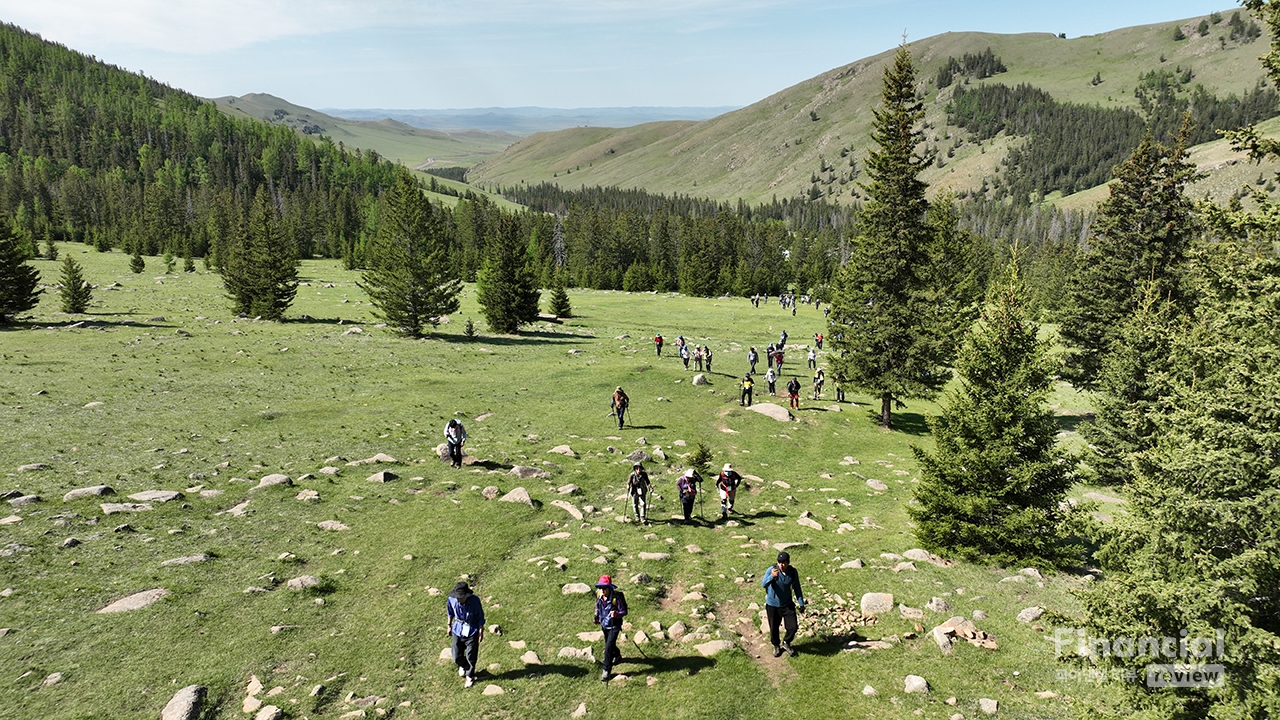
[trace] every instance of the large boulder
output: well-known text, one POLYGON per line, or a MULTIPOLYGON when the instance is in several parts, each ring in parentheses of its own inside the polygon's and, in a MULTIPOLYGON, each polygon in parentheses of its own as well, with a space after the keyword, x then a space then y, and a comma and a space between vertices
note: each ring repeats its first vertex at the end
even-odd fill
POLYGON ((698 373, 694 376, 692 380, 692 384, 696 386, 704 386, 710 384, 705 374, 698 373))
POLYGON ((207 691, 207 687, 199 685, 190 685, 178 691, 163 708, 161 715, 161 720, 195 720, 199 717, 207 691))
POLYGON ((539 468, 528 466, 516 465, 507 473, 522 480, 531 479, 538 479, 550 477, 550 473, 539 468))
POLYGON ((904 680, 904 692, 909 693, 917 693, 926 694, 930 691, 928 683, 923 677, 915 675, 907 675, 904 680))
POLYGON ((547 452, 565 455, 565 456, 574 457, 575 453, 569 445, 561 445, 552 448, 547 452))
POLYGON ((1037 606, 1032 606, 1021 610, 1016 617, 1017 621, 1025 623, 1030 623, 1039 620, 1043 614, 1044 608, 1037 606))
POLYGON ((627 455, 627 459, 632 462, 652 462, 652 457, 642 449, 638 449, 627 455))
POLYGON ((277 473, 267 475, 261 478, 256 486, 250 489, 255 490, 268 487, 279 486, 292 486, 292 479, 287 475, 277 473))
POLYGON ((565 511, 575 519, 580 521, 584 518, 582 512, 575 506, 573 504, 563 500, 556 499, 551 501, 550 504, 565 511))
POLYGON ((132 494, 127 497, 141 503, 147 503, 156 502, 163 503, 183 498, 183 493, 177 491, 155 490, 149 490, 132 494))
POLYGON ((869 479, 865 481, 867 486, 876 491, 883 492, 888 490, 888 485, 878 479, 869 479))
POLYGON ((748 409, 779 421, 784 422, 790 422, 793 418, 789 410, 773 403, 758 403, 752 405, 748 409))
POLYGON ((168 590, 160 588, 139 592, 119 599, 95 611, 100 614, 123 612, 142 609, 170 594, 168 590))
POLYGON ((883 615, 892 611, 895 607, 894 596, 889 593, 877 593, 871 592, 863 595, 860 602, 860 611, 862 615, 866 616, 870 615, 875 616, 883 615))
POLYGON ((398 479, 398 475, 390 471, 383 470, 373 474, 367 478, 367 481, 381 483, 386 483, 398 479))
POLYGON ((577 583, 571 583, 567 584, 562 587, 562 594, 566 595, 573 594, 589 594, 593 591, 591 587, 584 583, 579 582, 577 583))
MULTIPOLYGON (((66 493, 62 500, 66 502, 87 497, 95 497, 115 494, 115 491, 110 487, 106 485, 99 485, 90 487, 74 489, 66 493)), ((190 686, 193 687, 202 687, 200 686, 190 686)))
POLYGON ((498 499, 501 502, 521 503, 533 507, 533 502, 527 491, 522 487, 518 487, 513 489, 498 499))

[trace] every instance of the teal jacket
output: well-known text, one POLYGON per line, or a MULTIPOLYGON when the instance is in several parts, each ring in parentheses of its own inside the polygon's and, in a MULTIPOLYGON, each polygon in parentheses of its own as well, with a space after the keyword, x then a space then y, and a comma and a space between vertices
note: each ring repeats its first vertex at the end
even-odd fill
POLYGON ((765 604, 774 607, 786 607, 796 604, 803 607, 806 603, 803 598, 798 571, 792 566, 788 566, 787 570, 774 578, 771 572, 775 565, 770 565, 763 573, 762 584, 766 592, 765 604), (795 603, 791 600, 793 592, 795 597, 795 603))

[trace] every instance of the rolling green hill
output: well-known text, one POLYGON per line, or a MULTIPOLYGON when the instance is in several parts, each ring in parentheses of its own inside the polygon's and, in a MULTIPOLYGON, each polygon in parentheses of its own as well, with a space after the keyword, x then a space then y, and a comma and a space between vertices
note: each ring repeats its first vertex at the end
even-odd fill
POLYGON ((235 117, 250 117, 280 125, 285 125, 305 134, 317 136, 324 135, 347 146, 372 150, 386 158, 412 167, 470 165, 498 153, 518 139, 515 135, 500 131, 465 130, 447 132, 417 128, 394 120, 356 121, 340 119, 268 94, 252 93, 240 97, 228 96, 213 99, 220 109, 235 117))
MULTIPOLYGON (((789 88, 745 108, 702 122, 656 123, 624 129, 583 128, 532 135, 473 168, 470 181, 498 184, 556 182, 568 187, 609 185, 755 202, 805 193, 824 164, 847 177, 851 159, 859 169, 866 153, 873 107, 878 103, 883 67, 893 50, 833 70, 789 88)), ((946 109, 958 87, 992 83, 1015 86, 1024 82, 1048 92, 1056 101, 1136 111, 1141 106, 1134 92, 1143 73, 1192 69, 1191 88, 1198 84, 1216 96, 1241 95, 1255 88, 1264 76, 1256 57, 1265 51, 1265 43, 1230 39, 1229 12, 1203 36, 1196 29, 1203 17, 1121 29, 1068 40, 1049 34, 1002 35, 972 32, 947 33, 911 43, 926 101, 928 142, 944 156, 943 166, 932 166, 922 176, 935 191, 973 191, 997 176, 1008 152, 1026 140, 1002 135, 979 144, 968 133, 947 125, 946 109), (941 90, 935 87, 936 72, 952 58, 988 49, 1002 59, 1008 70, 984 80, 959 81, 941 90), (1177 27, 1187 39, 1174 40, 1177 27)), ((1221 145, 1205 169, 1240 168, 1240 159, 1221 145)), ((1235 182, 1207 181, 1196 188, 1222 198, 1235 190, 1235 182)), ((846 177, 831 198, 846 202, 855 199, 857 184, 846 177)))

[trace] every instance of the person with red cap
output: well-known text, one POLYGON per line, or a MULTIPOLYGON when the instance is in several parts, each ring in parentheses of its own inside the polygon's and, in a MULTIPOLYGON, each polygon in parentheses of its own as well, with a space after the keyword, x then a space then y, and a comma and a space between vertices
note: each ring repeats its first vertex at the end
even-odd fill
POLYGON ((614 665, 624 661, 617 647, 617 642, 627 610, 625 595, 614 586, 609 575, 602 575, 596 584, 597 596, 593 623, 600 625, 603 632, 605 644, 601 680, 606 682, 611 679, 611 671, 614 665))

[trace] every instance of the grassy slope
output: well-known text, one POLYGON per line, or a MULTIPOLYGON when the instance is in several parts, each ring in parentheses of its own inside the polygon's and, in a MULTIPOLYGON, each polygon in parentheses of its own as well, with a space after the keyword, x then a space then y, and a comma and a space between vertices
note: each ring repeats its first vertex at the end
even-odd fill
MULTIPOLYGON (((811 173, 820 168, 819 155, 840 165, 839 149, 851 146, 860 162, 869 142, 871 108, 878 104, 883 67, 891 51, 835 69, 787 89, 745 108, 699 123, 657 124, 622 130, 592 129, 540 134, 526 138, 472 170, 475 181, 502 183, 556 181, 567 186, 615 185, 728 199, 767 200, 772 196, 791 196, 808 188, 811 173), (565 170, 582 167, 566 178, 565 170)), ((1088 37, 1061 39, 1049 34, 1001 35, 971 32, 948 33, 911 43, 923 82, 930 82, 946 58, 991 47, 1011 70, 988 81, 1009 84, 1032 83, 1061 100, 1115 107, 1136 107, 1132 92, 1140 74, 1159 67, 1192 66, 1198 81, 1216 93, 1243 93, 1264 76, 1255 57, 1265 51, 1265 40, 1242 46, 1228 42, 1222 50, 1218 37, 1227 33, 1225 21, 1201 39, 1193 30, 1199 18, 1122 29, 1088 37), (1174 27, 1181 24, 1190 38, 1176 43, 1172 38, 1174 27), (1104 82, 1094 87, 1089 82, 1100 71, 1104 82)), ((961 147, 945 168, 932 168, 923 175, 935 190, 977 188, 1003 155, 1005 147, 988 145, 986 152, 970 143, 961 147)), ((946 141, 945 108, 951 89, 938 93, 929 88, 927 104, 930 142, 946 141)))
MULTIPOLYGON (((899 416, 905 432, 878 431, 863 396, 833 412, 807 400, 796 422, 781 423, 738 408, 732 375, 745 369, 745 344, 765 345, 785 327, 798 345, 822 325, 810 307, 794 318, 773 305, 757 310, 741 299, 702 300, 663 295, 574 291, 575 319, 511 337, 460 338, 462 319, 478 316, 472 287, 438 340, 404 341, 375 328, 355 276, 332 262, 307 261, 293 315, 316 318, 279 324, 232 319, 212 273, 158 276, 154 257, 143 275, 127 273, 128 257, 67 246, 99 288, 90 315, 66 317, 47 294, 27 328, 0 331, 7 382, 0 389, 2 488, 43 495, 44 503, 13 510, 23 521, 0 527, 0 587, 16 591, 0 601, 0 666, 0 716, 35 718, 153 718, 178 686, 207 683, 217 718, 236 718, 250 674, 284 690, 272 699, 293 717, 333 718, 352 709, 345 697, 384 696, 397 717, 461 716, 559 718, 584 701, 593 717, 765 718, 976 715, 980 696, 1000 700, 1002 717, 1062 717, 1111 700, 1110 689, 1059 678, 1046 636, 1013 619, 1021 608, 1037 604, 1070 614, 1074 578, 1053 575, 1043 585, 998 583, 1009 571, 964 565, 894 573, 878 555, 916 546, 903 510, 917 473, 909 446, 929 443, 921 416, 937 406, 916 401, 899 416), (832 607, 832 593, 888 591, 913 608, 942 595, 964 616, 980 607, 992 616, 978 625, 999 637, 1000 651, 961 646, 947 658, 926 638, 867 654, 841 652, 841 640, 804 637, 799 658, 779 661, 735 651, 706 660, 681 643, 648 644, 649 663, 619 666, 635 677, 627 687, 601 686, 594 666, 555 657, 590 627, 590 598, 561 595, 561 585, 611 571, 631 598, 632 622, 703 625, 760 653, 749 603, 760 601, 759 574, 774 557, 759 541, 809 541, 792 552, 815 607, 832 607), (653 533, 616 522, 627 464, 608 445, 630 453, 641 436, 665 449, 679 470, 675 440, 706 441, 723 461, 765 480, 740 495, 741 525, 688 527, 664 521, 675 509, 670 475, 660 475, 653 533), (480 679, 506 689, 500 698, 463 691, 451 665, 441 660, 443 598, 428 596, 427 587, 448 589, 461 573, 469 573, 504 635, 485 640, 480 660, 501 665, 480 679), (344 467, 341 476, 298 480, 321 494, 318 503, 295 500, 296 487, 253 491, 231 478, 316 472, 332 454, 357 460, 379 452, 398 458, 400 479, 382 486, 363 479, 382 466, 344 467), (120 493, 201 486, 223 494, 160 505, 153 512, 103 518, 94 499, 62 503, 63 492, 100 482, 120 493), (648 337, 656 330, 709 343, 718 353, 711 388, 696 388, 674 358, 655 359, 648 337), (443 423, 457 411, 465 412, 473 451, 486 464, 454 472, 432 457, 443 423), (157 586, 174 593, 146 610, 106 617, 92 610, 126 594, 157 586), (571 482, 583 487, 574 503, 605 508, 578 524, 553 505, 554 487, 571 482), (608 393, 619 383, 633 396, 633 427, 616 433, 606 416, 608 393), (327 580, 324 593, 241 592, 307 573, 327 580), (484 501, 479 488, 527 486, 540 508, 484 501), (716 620, 690 618, 691 604, 671 600, 698 581, 705 584, 716 620), (546 462, 552 479, 522 481, 484 469, 546 462), (900 692, 907 672, 926 676, 934 690, 927 698, 900 692), (159 562, 200 551, 217 556, 206 564, 161 568, 159 562), (507 640, 525 640, 546 665, 526 668, 507 640), (570 559, 564 572, 526 560, 559 555, 570 559), (332 518, 350 525, 347 532, 320 532, 314 523, 332 518), (637 560, 644 550, 674 552, 667 563, 637 560), (817 532, 795 522, 806 509, 826 527, 817 532), (246 518, 216 514, 249 498, 246 518), (855 556, 880 569, 835 570, 855 556), (640 570, 658 579, 651 587, 626 580, 640 570), (575 448, 577 459, 547 453, 562 442, 575 448), (888 482, 888 493, 871 492, 863 476, 888 482), (38 688, 52 671, 64 673, 62 685, 38 688), (17 473, 19 464, 51 464, 48 471, 17 473), (555 529, 573 532, 570 540, 539 539, 555 529), (66 536, 85 542, 75 549, 58 547, 66 536), (837 535, 840 521, 862 528, 837 535), (137 532, 111 531, 127 521, 137 532)), ((860 631, 877 639, 920 630, 895 615, 860 631)), ((1054 399, 1063 413, 1079 413, 1087 401, 1066 388, 1054 399)), ((57 277, 56 263, 37 262, 47 282, 57 277)))
POLYGON ((237 98, 231 96, 214 99, 220 109, 232 115, 253 117, 271 122, 282 122, 300 130, 302 126, 314 124, 324 128, 323 134, 348 146, 374 150, 384 157, 396 162, 416 167, 429 164, 437 166, 471 165, 502 150, 518 138, 507 133, 474 131, 446 132, 416 128, 396 121, 351 121, 333 117, 270 95, 254 93, 237 98), (278 108, 290 113, 281 120, 274 116, 278 108))

